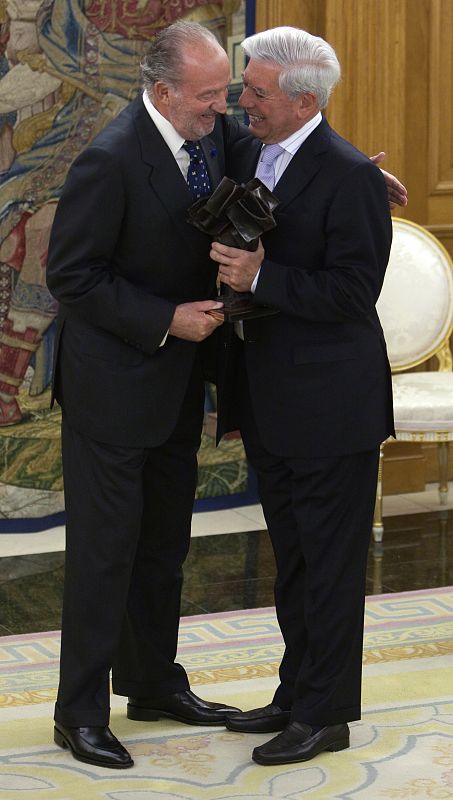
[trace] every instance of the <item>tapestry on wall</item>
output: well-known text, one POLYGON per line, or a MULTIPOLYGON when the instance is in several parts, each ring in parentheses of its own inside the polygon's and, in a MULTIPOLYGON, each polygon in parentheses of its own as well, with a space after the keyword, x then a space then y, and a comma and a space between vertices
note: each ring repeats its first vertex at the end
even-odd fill
MULTIPOLYGON (((135 96, 140 87, 138 65, 147 41, 159 30, 179 18, 198 21, 210 28, 223 44, 232 60, 231 113, 240 113, 234 102, 239 94, 243 63, 239 44, 246 32, 246 0, 30 0, 0 0, 0 453, 2 468, 0 479, 0 518, 4 520, 48 517, 64 510, 60 450, 60 410, 49 409, 56 303, 46 288, 45 273, 49 234, 61 190, 71 162, 92 139, 135 96)), ((247 474, 241 442, 231 440, 216 453, 211 435, 204 435, 200 459, 202 477, 198 491, 199 497, 245 490, 247 474)))

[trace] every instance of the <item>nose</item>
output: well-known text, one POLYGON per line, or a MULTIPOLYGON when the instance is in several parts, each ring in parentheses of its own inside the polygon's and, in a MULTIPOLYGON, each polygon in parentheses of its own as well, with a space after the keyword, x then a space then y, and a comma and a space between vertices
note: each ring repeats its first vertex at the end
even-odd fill
POLYGON ((251 103, 250 96, 248 97, 248 87, 243 87, 243 89, 240 95, 238 100, 238 104, 243 108, 248 108, 252 107, 253 104, 251 103))
POLYGON ((215 100, 212 106, 213 110, 219 113, 225 114, 227 110, 227 93, 224 92, 218 96, 215 100))
POLYGON ((220 100, 215 102, 214 107, 213 105, 214 110, 218 113, 225 114, 227 110, 227 104, 224 98, 220 100))

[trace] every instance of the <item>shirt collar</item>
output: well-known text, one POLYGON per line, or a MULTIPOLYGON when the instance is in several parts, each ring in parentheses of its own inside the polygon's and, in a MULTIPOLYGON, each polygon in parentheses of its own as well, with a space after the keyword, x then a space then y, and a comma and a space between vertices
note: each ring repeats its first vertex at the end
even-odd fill
POLYGON ((322 121, 322 116, 321 112, 319 112, 301 128, 279 143, 282 148, 292 155, 294 155, 303 143, 313 131, 322 121))
POLYGON ((142 96, 143 98, 143 102, 147 111, 162 137, 174 156, 176 156, 177 153, 181 148, 185 140, 176 130, 173 126, 155 107, 152 103, 146 91, 144 91, 142 96))

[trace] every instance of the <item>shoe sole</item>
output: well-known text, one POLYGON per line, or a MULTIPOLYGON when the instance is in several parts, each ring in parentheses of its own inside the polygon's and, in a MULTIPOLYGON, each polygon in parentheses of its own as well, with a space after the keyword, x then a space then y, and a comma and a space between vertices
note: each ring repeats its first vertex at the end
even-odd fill
POLYGON ((258 725, 254 728, 248 726, 245 728, 240 727, 240 724, 236 724, 228 719, 227 719, 225 724, 227 729, 231 731, 237 732, 254 734, 261 733, 266 733, 279 732, 283 730, 288 725, 289 721, 289 716, 288 719, 278 725, 276 723, 272 725, 262 726, 258 725))
POLYGON ((72 755, 76 760, 96 766, 114 769, 125 769, 133 766, 135 762, 131 759, 130 761, 123 764, 113 764, 103 761, 89 758, 76 752, 63 734, 56 728, 54 728, 54 742, 63 749, 69 749, 72 755))
POLYGON ((190 725, 201 726, 224 727, 226 723, 225 719, 213 722, 191 720, 175 714, 154 709, 135 707, 128 704, 127 709, 127 718, 134 721, 149 722, 157 721, 162 718, 166 718, 186 724, 190 725))
POLYGON ((257 764, 267 766, 276 766, 286 764, 308 761, 312 759, 323 752, 336 752, 350 748, 350 740, 349 739, 341 739, 331 743, 327 746, 322 747, 313 751, 305 756, 300 756, 283 760, 277 759, 273 759, 272 756, 268 757, 252 752, 252 758, 257 764))

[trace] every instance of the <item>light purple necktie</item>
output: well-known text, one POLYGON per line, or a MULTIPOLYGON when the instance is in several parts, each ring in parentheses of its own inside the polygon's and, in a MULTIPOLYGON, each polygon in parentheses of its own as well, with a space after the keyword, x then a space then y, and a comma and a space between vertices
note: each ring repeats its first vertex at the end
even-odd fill
POLYGON ((271 190, 275 187, 275 160, 284 152, 284 148, 277 144, 264 145, 262 149, 256 172, 256 176, 271 190))

